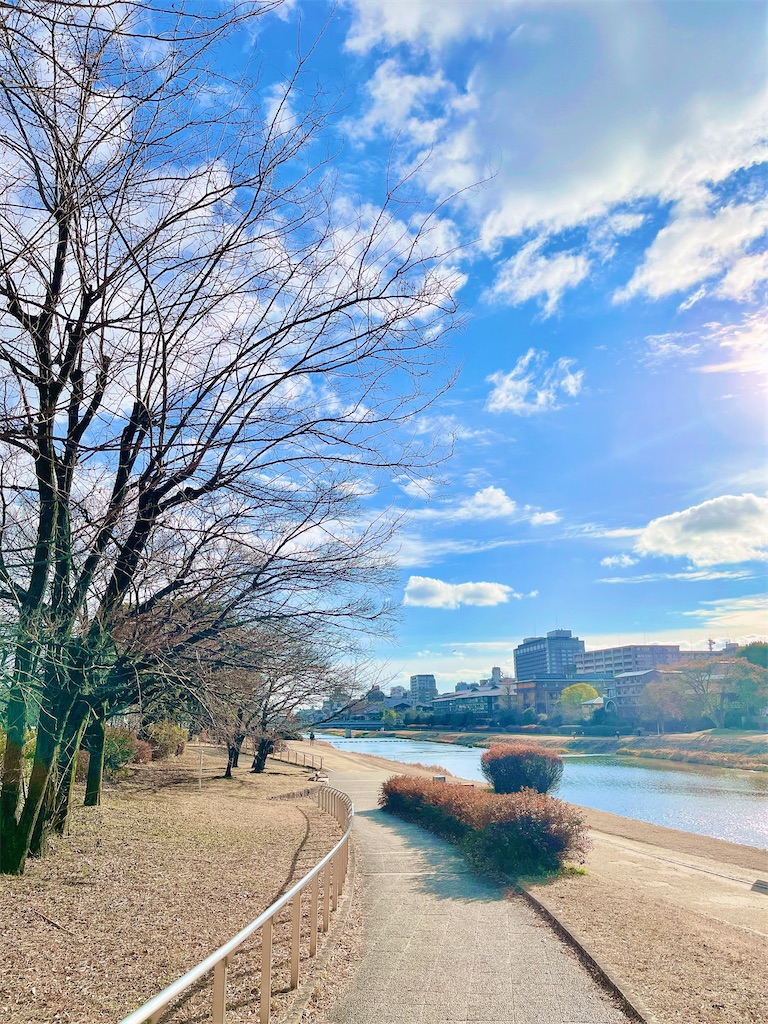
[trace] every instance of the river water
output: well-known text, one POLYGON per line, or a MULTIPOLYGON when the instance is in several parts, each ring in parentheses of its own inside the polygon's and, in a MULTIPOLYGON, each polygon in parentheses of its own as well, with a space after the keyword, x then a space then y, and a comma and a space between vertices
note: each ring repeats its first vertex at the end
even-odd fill
MULTIPOLYGON (((553 795, 573 803, 661 825, 761 848, 768 848, 768 773, 675 764, 668 762, 610 756, 566 755, 562 782, 553 795)), ((375 755, 404 763, 439 764, 456 776, 474 780, 483 779, 480 764, 482 749, 425 741, 375 737, 348 739, 318 733, 318 737, 340 749, 375 755)))

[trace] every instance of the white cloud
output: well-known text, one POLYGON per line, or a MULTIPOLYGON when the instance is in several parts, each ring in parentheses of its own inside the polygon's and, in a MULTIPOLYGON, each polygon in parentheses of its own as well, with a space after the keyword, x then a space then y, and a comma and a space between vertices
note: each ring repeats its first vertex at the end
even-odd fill
POLYGON ((638 554, 688 558, 695 566, 707 566, 768 559, 768 499, 751 494, 725 495, 681 511, 654 519, 639 534, 634 547, 638 554))
POLYGON ((518 511, 516 502, 508 496, 502 488, 491 485, 478 491, 468 499, 464 500, 452 514, 452 518, 475 520, 484 520, 514 516, 518 511))
POLYGON ((717 297, 739 301, 745 301, 753 298, 758 285, 768 280, 768 252, 762 252, 744 256, 736 260, 718 286, 716 292, 717 297))
POLYGON ((535 526, 556 524, 561 521, 561 517, 558 513, 551 511, 547 512, 536 512, 531 514, 529 518, 530 523, 535 526))
POLYGON ((565 291, 575 287, 583 281, 589 273, 590 263, 585 255, 570 252, 547 256, 541 253, 543 239, 537 239, 525 245, 511 258, 501 263, 494 284, 487 294, 487 298, 519 305, 531 299, 539 299, 545 316, 550 316, 555 312, 565 291))
POLYGON ((764 310, 751 314, 747 314, 738 324, 726 324, 712 323, 708 324, 708 339, 714 342, 728 354, 725 362, 713 363, 698 367, 699 371, 708 373, 721 372, 730 372, 766 374, 766 340, 768 336, 768 310, 764 310))
POLYGON ((436 538, 415 533, 400 533, 397 538, 398 542, 394 556, 401 567, 406 568, 424 567, 438 563, 447 557, 452 557, 478 554, 502 548, 513 547, 525 542, 518 539, 496 538, 486 541, 472 539, 436 538))
POLYGON ((746 266, 742 262, 746 249, 768 230, 768 201, 735 203, 711 210, 712 197, 707 196, 707 205, 692 204, 684 200, 679 203, 670 222, 660 230, 627 285, 616 292, 614 299, 621 302, 641 294, 656 299, 688 289, 714 278, 723 278, 720 288, 733 298, 745 299, 768 268, 768 263, 752 258, 746 266))
POLYGON ((431 48, 438 48, 458 38, 487 37, 500 25, 508 25, 511 0, 488 0, 468 11, 466 0, 448 0, 438 3, 420 0, 403 4, 397 0, 353 0, 354 20, 346 42, 347 48, 357 53, 365 53, 382 42, 390 47, 405 43, 419 47, 425 44, 431 48))
POLYGON ((455 90, 439 71, 433 74, 408 74, 398 60, 389 58, 379 65, 367 85, 371 102, 363 118, 346 125, 356 139, 371 139, 383 130, 390 137, 404 131, 417 145, 426 145, 432 140, 442 121, 430 118, 427 106, 438 95, 447 93, 452 94, 455 90))
POLYGON ((404 477, 394 481, 406 495, 413 498, 422 499, 430 499, 435 493, 438 486, 434 480, 430 479, 409 479, 404 477))
POLYGON ((684 615, 702 620, 707 629, 719 629, 731 634, 730 638, 735 642, 744 643, 756 640, 765 640, 768 633, 768 605, 764 595, 752 595, 739 598, 727 598, 700 602, 703 607, 696 610, 684 612, 684 615), (734 637, 735 633, 747 634, 734 637))
POLYGON ((502 488, 492 485, 488 485, 467 497, 442 502, 431 507, 419 509, 411 513, 411 518, 417 520, 426 520, 449 523, 467 521, 484 521, 496 519, 523 518, 517 504, 502 488))
MULTIPOLYGON (((417 417, 414 422, 415 432, 420 435, 432 435, 440 438, 443 442, 447 439, 464 441, 469 440, 482 444, 488 444, 499 437, 494 432, 483 428, 472 427, 461 421, 454 414, 428 414, 417 417)), ((512 439, 505 438, 506 442, 512 439)))
POLYGON ((600 563, 602 566, 607 567, 625 568, 636 564, 638 560, 623 552, 622 554, 613 556, 608 556, 602 559, 600 563))
POLYGON ((513 369, 507 373, 499 370, 485 379, 494 386, 486 402, 486 410, 492 412, 510 412, 520 415, 528 415, 557 409, 559 396, 576 397, 583 388, 584 370, 574 371, 575 359, 561 357, 551 364, 547 363, 548 353, 530 348, 526 354, 518 359, 513 369))
POLYGON ((657 582, 667 580, 678 580, 690 582, 696 582, 726 579, 747 579, 754 578, 754 574, 746 570, 690 569, 682 572, 660 573, 652 573, 629 576, 601 578, 596 581, 605 584, 636 584, 657 582))
POLYGON ((701 350, 701 345, 697 335, 687 332, 670 332, 660 335, 650 335, 645 338, 646 351, 643 360, 648 365, 654 366, 668 361, 691 357, 697 355, 701 350))
MULTIPOLYGON (((671 206, 671 220, 659 232, 622 294, 658 297, 683 290, 683 307, 702 298, 701 284, 720 297, 740 300, 752 293, 766 274, 766 258, 752 250, 766 220, 759 187, 732 178, 768 158, 765 128, 763 17, 760 4, 708 4, 708 18, 700 18, 698 5, 677 5, 673 18, 664 4, 523 4, 510 0, 486 0, 481 4, 457 0, 347 0, 353 19, 346 46, 359 53, 398 51, 405 75, 422 76, 428 94, 440 76, 453 83, 456 101, 447 105, 421 178, 440 197, 482 180, 483 190, 466 195, 466 212, 478 224, 484 250, 495 255, 511 239, 518 252, 505 260, 495 290, 498 298, 517 303, 535 297, 550 314, 566 290, 585 280, 588 256, 574 251, 573 228, 583 232, 592 251, 608 260, 616 249, 616 239, 650 223, 652 213, 671 206), (552 241, 561 232, 569 232, 557 250, 552 241), (545 255, 534 237, 549 240, 545 255), (719 191, 719 184, 731 181, 737 186, 719 191), (461 62, 451 59, 463 47, 461 62)), ((419 115, 431 130, 436 116, 428 110, 419 115)))
POLYGON ((641 361, 648 366, 655 366, 673 360, 693 360, 697 357, 703 357, 706 361, 692 367, 696 372, 709 373, 747 373, 765 376, 768 369, 768 361, 766 357, 766 342, 768 338, 768 309, 764 308, 754 312, 744 314, 739 321, 731 323, 708 322, 700 331, 674 332, 647 336, 644 340, 646 348, 641 361))
POLYGON ((420 576, 411 576, 408 581, 405 592, 404 602, 405 606, 413 606, 452 609, 457 609, 462 606, 492 606, 507 603, 510 598, 522 599, 525 595, 518 593, 511 587, 503 584, 488 582, 472 582, 453 584, 436 579, 420 576))

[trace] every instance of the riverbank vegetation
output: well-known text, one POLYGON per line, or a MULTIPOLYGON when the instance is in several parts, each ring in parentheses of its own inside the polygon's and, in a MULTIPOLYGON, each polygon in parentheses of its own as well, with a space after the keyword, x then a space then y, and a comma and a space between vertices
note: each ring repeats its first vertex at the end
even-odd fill
POLYGON ((421 826, 458 846, 477 871, 508 880, 554 873, 562 869, 567 861, 583 862, 590 846, 584 821, 572 805, 529 789, 504 795, 477 788, 402 775, 392 777, 383 784, 379 803, 384 810, 421 826))
POLYGON ((747 755, 735 753, 700 750, 693 751, 674 747, 663 746, 649 749, 626 747, 619 747, 616 753, 622 756, 630 756, 699 765, 768 772, 768 749, 761 755, 747 755))
POLYGON ((397 738, 426 740, 437 743, 449 743, 472 747, 489 747, 493 744, 528 741, 561 755, 578 753, 645 757, 722 767, 761 771, 768 770, 768 734, 757 731, 713 730, 688 733, 655 734, 642 736, 623 735, 606 737, 536 733, 504 733, 496 731, 444 732, 429 730, 400 730, 390 733, 382 732, 374 735, 390 735, 397 738))
POLYGON ((503 794, 516 793, 528 788, 544 794, 555 788, 561 780, 563 772, 563 761, 559 755, 544 748, 523 744, 499 743, 491 746, 481 757, 481 771, 496 793, 503 794))

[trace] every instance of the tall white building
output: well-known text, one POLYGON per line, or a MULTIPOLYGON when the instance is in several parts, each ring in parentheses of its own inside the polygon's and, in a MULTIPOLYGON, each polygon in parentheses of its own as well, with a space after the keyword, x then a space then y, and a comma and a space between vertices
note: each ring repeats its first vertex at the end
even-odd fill
POLYGON ((434 674, 419 674, 410 676, 410 694, 412 699, 418 703, 429 703, 438 696, 435 678, 434 674))

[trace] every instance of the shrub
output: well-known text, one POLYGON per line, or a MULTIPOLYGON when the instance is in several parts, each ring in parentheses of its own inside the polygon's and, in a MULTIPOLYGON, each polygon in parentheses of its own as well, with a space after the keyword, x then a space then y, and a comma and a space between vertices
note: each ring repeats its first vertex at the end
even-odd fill
POLYGON ((107 727, 105 736, 104 757, 104 772, 108 778, 114 778, 120 775, 127 764, 131 763, 134 759, 138 742, 137 737, 128 729, 121 727, 107 727))
POLYGON ((185 748, 187 735, 186 731, 171 721, 166 720, 161 722, 153 723, 146 728, 146 738, 152 749, 152 760, 163 760, 182 754, 185 748))
POLYGON ((477 870, 509 878, 559 870, 567 859, 583 862, 589 843, 584 822, 572 806, 529 789, 510 795, 500 795, 483 790, 406 776, 396 776, 384 783, 379 803, 384 809, 423 826, 459 846, 477 870))
POLYGON ((136 742, 136 749, 133 758, 133 762, 137 764, 144 764, 148 763, 152 760, 153 750, 151 744, 143 740, 137 739, 136 742))
POLYGON ((493 744, 481 757, 481 768, 485 777, 493 786, 496 793, 501 794, 517 793, 525 789, 532 789, 540 793, 546 793, 560 782, 563 771, 563 760, 558 754, 544 748, 519 743, 507 744, 493 744))

